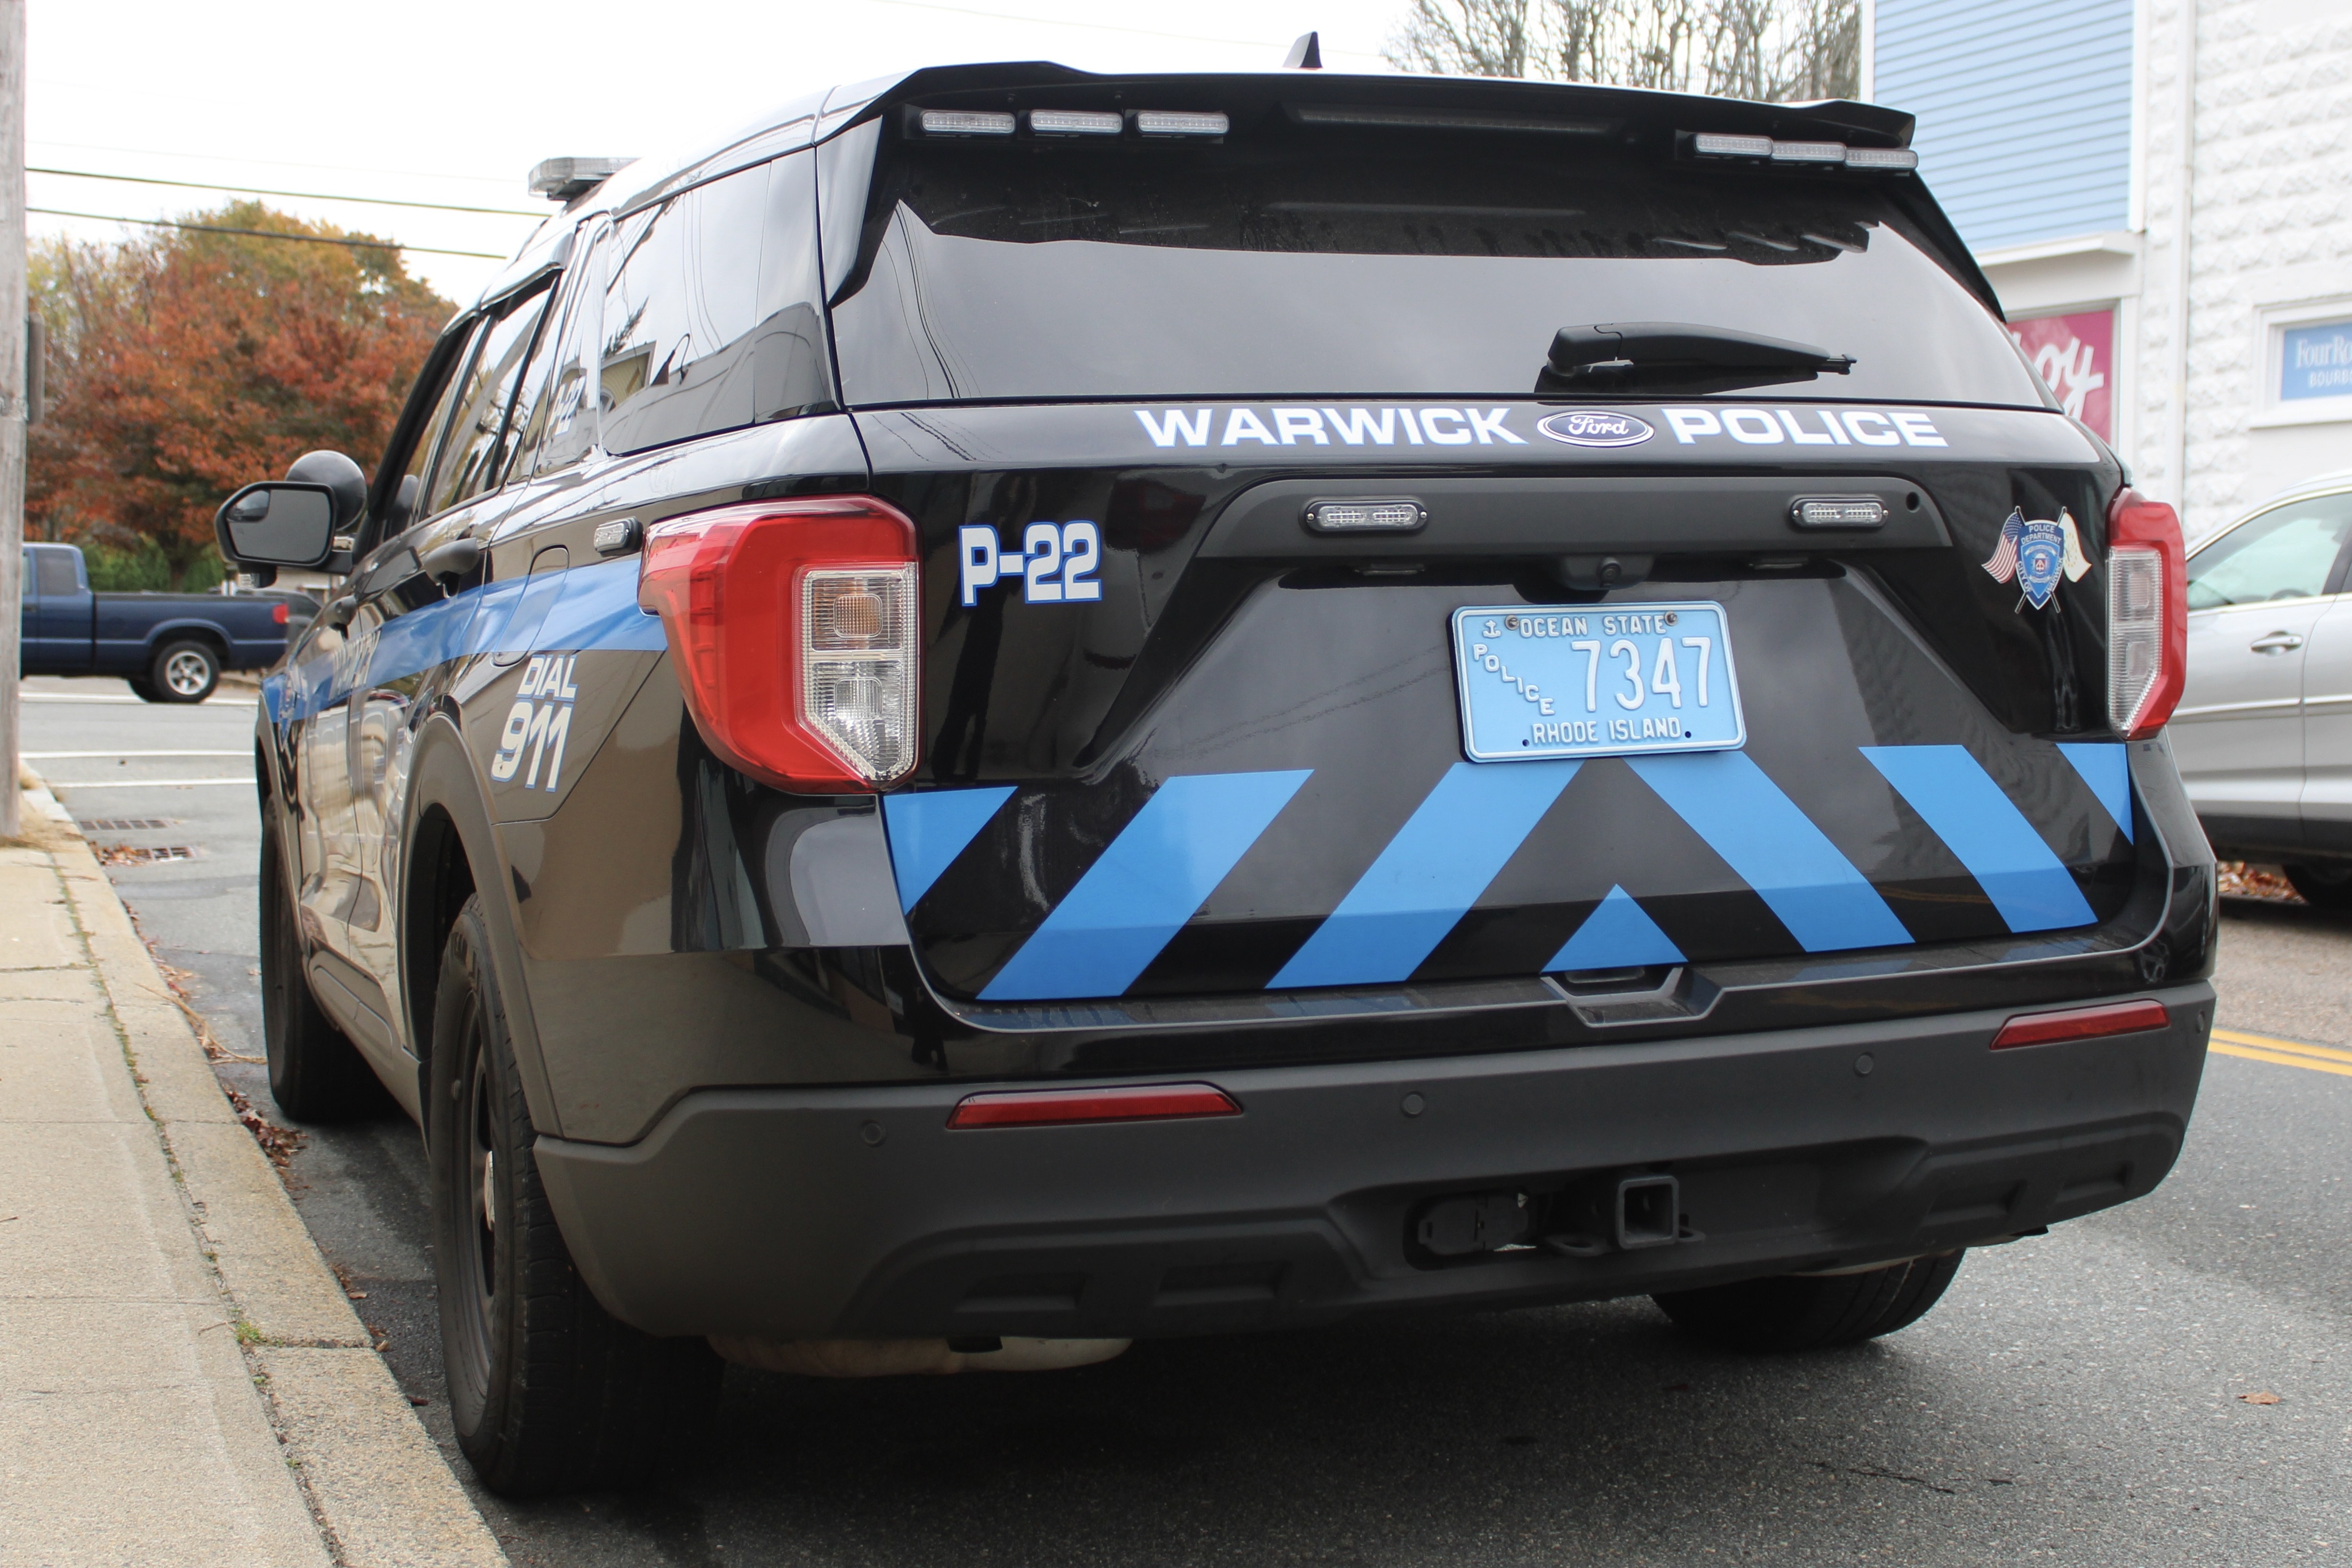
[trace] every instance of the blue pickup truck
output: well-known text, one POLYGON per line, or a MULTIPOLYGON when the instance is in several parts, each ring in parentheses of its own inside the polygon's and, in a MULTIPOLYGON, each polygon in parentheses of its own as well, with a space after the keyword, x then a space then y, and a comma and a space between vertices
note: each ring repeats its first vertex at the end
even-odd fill
POLYGON ((26 674, 123 676, 137 695, 152 702, 197 703, 211 695, 223 671, 268 667, 283 657, 290 630, 299 631, 316 612, 307 596, 285 591, 231 595, 138 591, 93 592, 80 549, 70 544, 40 543, 25 546, 21 669, 26 674))

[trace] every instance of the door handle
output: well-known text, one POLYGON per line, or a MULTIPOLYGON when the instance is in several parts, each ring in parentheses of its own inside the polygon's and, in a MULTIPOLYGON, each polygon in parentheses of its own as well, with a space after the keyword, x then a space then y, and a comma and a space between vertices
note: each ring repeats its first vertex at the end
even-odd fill
POLYGON ((2274 653, 2301 647, 2305 641, 2301 636, 2283 632, 2277 632, 2257 640, 2249 644, 2250 651, 2269 653, 2274 653))

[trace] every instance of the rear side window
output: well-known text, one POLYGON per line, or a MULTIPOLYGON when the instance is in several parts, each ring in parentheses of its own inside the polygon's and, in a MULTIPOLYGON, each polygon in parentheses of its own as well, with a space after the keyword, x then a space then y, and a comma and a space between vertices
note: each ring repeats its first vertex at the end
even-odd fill
POLYGON ((625 219, 616 227, 604 313, 602 386, 604 398, 604 443, 608 451, 624 454, 754 422, 752 334, 770 174, 764 164, 688 191, 654 210, 625 219))
POLYGON ((453 423, 444 440, 443 454, 435 465, 431 498, 418 515, 429 517, 496 486, 499 466, 497 459, 509 406, 549 297, 545 288, 510 304, 487 329, 457 385, 453 423))
POLYGON ((70 553, 62 549, 28 552, 37 563, 37 591, 41 597, 75 597, 82 591, 76 560, 70 553))
POLYGON ((1585 141, 1531 148, 1526 139, 1297 131, 1214 145, 885 141, 875 169, 859 256, 835 301, 834 325, 845 400, 853 405, 982 398, 1532 394, 1558 329, 1616 321, 1684 321, 1795 340, 1856 359, 1853 373, 1783 388, 1780 395, 2048 406, 1997 319, 1948 270, 1884 181, 1696 165, 1585 141))
POLYGON ((2313 597, 2326 593, 2347 537, 2352 535, 2352 495, 2337 495, 2289 504, 2255 517, 2195 554, 2188 564, 2188 605, 2192 611, 2313 597))

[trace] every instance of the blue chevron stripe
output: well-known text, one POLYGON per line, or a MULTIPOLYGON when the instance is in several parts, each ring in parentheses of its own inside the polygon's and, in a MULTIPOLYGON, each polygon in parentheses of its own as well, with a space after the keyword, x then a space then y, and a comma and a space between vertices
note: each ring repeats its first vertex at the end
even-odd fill
POLYGON ((2128 841, 2133 839, 2133 818, 2127 749, 2124 743, 2059 743, 2057 748, 2103 805, 2128 841))
POLYGON ((1764 901, 1805 949, 1815 952, 1911 944, 1912 936, 1873 886, 1769 778, 1742 751, 1625 758, 1628 764, 1764 901))
POLYGON ((2062 861, 1966 747, 1955 744, 1861 747, 1864 755, 1947 845, 1983 889, 2011 932, 2023 933, 2094 924, 2095 915, 2062 861))
POLYGON ((1545 968, 1549 972, 1613 968, 1685 963, 1685 956, 1622 886, 1614 885, 1545 968))
POLYGON ((1178 777, 1167 780, 980 994, 984 1000, 1024 1000, 1117 996, 1127 989, 1232 869, 1309 776, 1305 769, 1178 777))
POLYGON ((1469 909, 1579 771, 1580 761, 1454 765, 1337 907, 1269 983, 1270 988, 1405 981, 1469 909))
POLYGON ((902 910, 909 911, 1013 792, 1012 786, 930 791, 883 796, 881 804, 902 910))

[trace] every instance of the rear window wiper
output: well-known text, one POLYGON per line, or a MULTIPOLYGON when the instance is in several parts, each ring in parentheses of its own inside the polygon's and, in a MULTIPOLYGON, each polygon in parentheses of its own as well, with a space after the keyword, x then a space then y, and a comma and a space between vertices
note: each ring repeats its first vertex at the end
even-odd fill
POLYGON ((1849 374, 1855 360, 1810 345, 1703 325, 1670 322, 1632 322, 1566 327, 1558 330, 1537 387, 1538 392, 1612 392, 1654 386, 1696 392, 1808 381, 1822 373, 1849 374))

